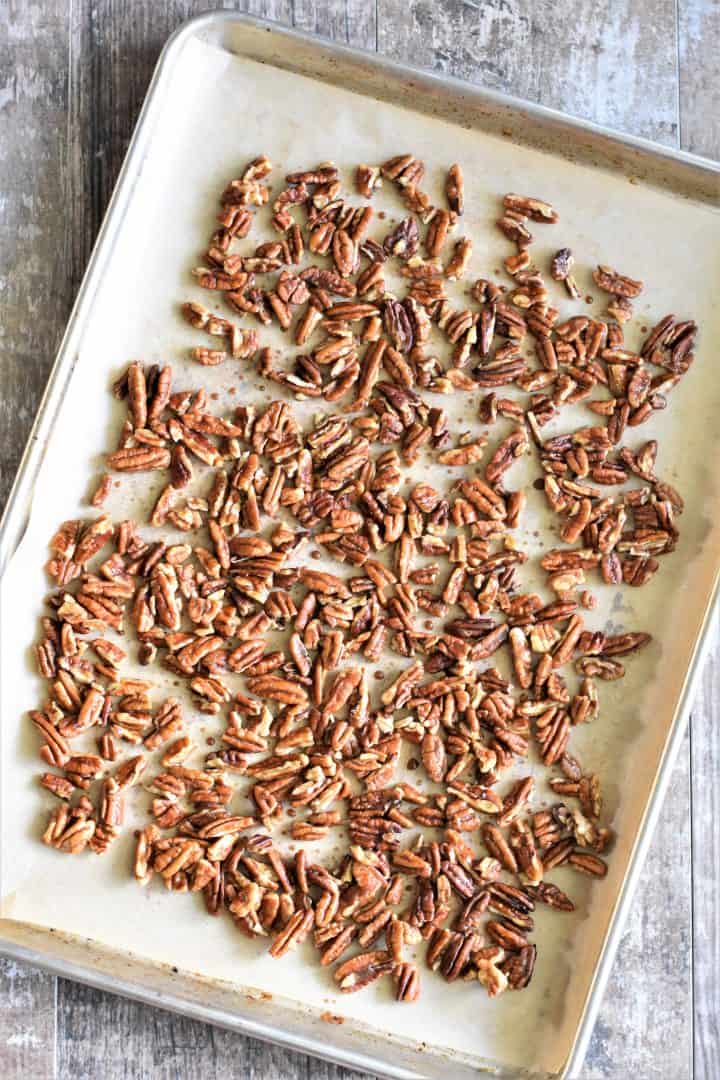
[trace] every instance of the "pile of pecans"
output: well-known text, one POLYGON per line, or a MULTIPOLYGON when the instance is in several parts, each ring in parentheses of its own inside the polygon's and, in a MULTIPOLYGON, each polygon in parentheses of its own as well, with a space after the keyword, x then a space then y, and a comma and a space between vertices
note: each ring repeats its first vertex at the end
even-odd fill
MULTIPOLYGON (((443 207, 423 192, 424 164, 410 154, 354 172, 361 206, 348 201, 334 163, 291 174, 271 204, 268 158, 257 158, 222 192, 219 224, 195 280, 224 300, 232 319, 189 301, 181 310, 191 326, 218 340, 191 349, 201 366, 240 360, 284 396, 217 416, 208 393, 174 389, 171 369, 132 363, 114 387, 128 415, 107 466, 118 473, 161 472, 168 478, 150 514, 151 539, 131 520, 65 521, 52 539, 48 572, 56 585, 35 654, 49 697, 30 717, 42 738, 43 786, 59 798, 42 839, 61 852, 105 852, 121 831, 125 789, 142 782, 151 794, 150 821, 138 833, 134 872, 141 885, 157 875, 172 892, 202 892, 210 914, 227 911, 243 934, 267 938, 277 958, 309 936, 344 993, 390 975, 400 1002, 418 998, 421 974, 409 951, 425 940, 427 965, 447 979, 478 979, 490 996, 527 986, 534 971, 533 912, 537 903, 570 912, 574 901, 547 878, 558 865, 601 879, 612 832, 602 824, 600 783, 568 750, 572 728, 598 719, 598 681, 622 678, 624 658, 650 642, 647 633, 608 634, 586 627, 584 612, 595 606, 589 575, 615 586, 645 584, 677 542, 681 496, 656 475, 657 442, 625 447, 625 434, 651 419, 692 363, 695 323, 665 316, 637 352, 626 347, 623 328, 644 285, 602 265, 592 275, 608 299, 606 318, 578 314, 561 322, 545 275, 532 263, 530 223, 553 224, 559 215, 541 200, 508 193, 497 225, 515 248, 504 261, 510 285, 483 278, 470 283, 466 308, 453 304, 445 289, 467 277, 472 238, 457 236, 466 200, 461 166, 448 170, 443 207), (527 495, 506 485, 507 472, 520 457, 533 454, 539 467, 536 483, 558 520, 559 544, 541 553, 547 596, 523 589, 519 569, 530 559, 515 537, 527 495), (223 729, 203 758, 180 700, 153 702, 150 681, 123 675, 122 635, 134 640, 138 663, 184 680, 196 711, 218 717, 223 729), (481 434, 454 436, 440 395, 480 391, 481 434), (408 213, 373 239, 371 199, 384 182, 396 189, 408 213), (232 251, 267 204, 275 235, 246 255, 232 251), (421 457, 457 472, 445 491, 406 476, 421 457), (542 430, 568 406, 586 407, 593 422, 546 438, 542 430), (543 761, 556 802, 536 810, 528 759, 543 761), (318 859, 306 845, 287 852, 286 834, 295 842, 342 841, 342 854, 318 859), (281 353, 262 344, 262 327, 273 323, 291 338, 281 353), (392 677, 376 669, 393 654, 409 661, 392 677), (303 422, 290 399, 316 402, 318 411, 303 422), (504 418, 511 430, 491 442, 492 427, 504 418), (326 562, 313 566, 305 552, 310 541, 326 562), (391 272, 401 281, 402 297, 387 285, 391 272)), ((552 259, 548 275, 577 300, 572 253, 564 247, 552 259)), ((99 508, 114 486, 108 472, 91 500, 99 508)))

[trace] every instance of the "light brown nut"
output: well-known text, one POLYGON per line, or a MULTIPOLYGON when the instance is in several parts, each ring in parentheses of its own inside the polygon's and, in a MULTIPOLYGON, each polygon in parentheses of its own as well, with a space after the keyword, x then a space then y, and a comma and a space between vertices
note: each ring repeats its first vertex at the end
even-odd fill
POLYGON ((355 171, 355 184, 358 194, 370 198, 375 190, 382 185, 382 180, 379 167, 374 167, 366 165, 358 165, 355 171))
POLYGON ((425 241, 425 246, 428 256, 432 258, 440 254, 448 236, 451 227, 453 223, 453 215, 449 212, 438 208, 434 213, 427 230, 425 241))
POLYGON ((642 281, 631 279, 606 266, 600 265, 593 272, 593 279, 597 285, 605 291, 615 295, 629 299, 635 298, 642 292, 644 285, 642 281))
POLYGON ((445 192, 450 210, 460 216, 464 213, 464 179, 462 169, 459 164, 453 164, 448 171, 445 183, 445 192))
POLYGON ((416 1001, 420 995, 420 974, 417 965, 410 963, 403 963, 396 966, 393 974, 396 982, 396 1000, 400 1002, 406 1002, 408 1003, 416 1001))
POLYGON ((559 216, 550 204, 536 198, 514 194, 505 194, 503 201, 505 209, 514 213, 527 216, 536 221, 546 223, 553 223, 557 221, 559 216))

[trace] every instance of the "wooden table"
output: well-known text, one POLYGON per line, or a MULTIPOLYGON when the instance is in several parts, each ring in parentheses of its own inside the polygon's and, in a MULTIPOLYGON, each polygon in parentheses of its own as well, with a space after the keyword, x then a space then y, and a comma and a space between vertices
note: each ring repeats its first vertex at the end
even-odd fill
MULTIPOLYGON (((0 467, 0 498, 6 496, 160 48, 172 30, 206 4, 189 0, 44 0, 39 4, 0 0, 0 424, 3 452, 0 467)), ((718 76, 719 0, 385 0, 252 0, 234 6, 405 61, 450 73, 665 143, 712 157, 720 157, 720 80, 718 76)), ((720 1075, 720 907, 718 900, 720 736, 712 707, 720 696, 720 642, 706 667, 702 687, 593 1039, 582 1079, 713 1080, 720 1075)), ((336 1080, 357 1074, 9 963, 0 963, 0 1077, 61 1080, 283 1078, 315 1077, 336 1080)))

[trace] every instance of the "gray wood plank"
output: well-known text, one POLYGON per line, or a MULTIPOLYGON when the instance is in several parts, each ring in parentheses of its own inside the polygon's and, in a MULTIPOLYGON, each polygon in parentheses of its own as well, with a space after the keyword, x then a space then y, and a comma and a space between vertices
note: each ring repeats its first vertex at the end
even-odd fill
POLYGON ((377 4, 372 0, 347 0, 346 4, 347 14, 347 35, 348 43, 356 47, 374 50, 377 48, 377 35, 378 31, 377 16, 377 4))
MULTIPOLYGON (((273 20, 288 25, 293 23, 294 0, 240 0, 236 3, 228 3, 219 5, 237 10, 244 11, 255 16, 273 20)), ((201 11, 206 5, 191 2, 190 6, 194 13, 201 11)), ((177 0, 169 0, 168 9, 174 13, 177 0)), ((210 10, 216 5, 207 5, 210 10)))
POLYGON ((678 20, 680 76, 679 85, 681 142, 684 149, 716 159, 720 158, 720 62, 719 58, 720 40, 720 4, 715 0, 678 0, 678 20))
POLYGON ((0 370, 0 423, 3 451, 0 461, 0 500, 3 504, 16 470, 72 300, 73 285, 68 279, 64 257, 71 229, 67 214, 58 210, 67 205, 69 189, 65 164, 64 137, 67 103, 67 78, 68 22, 66 5, 59 0, 28 10, 25 5, 0 0, 0 135, 0 188, 3 198, 0 220, 0 344, 3 360, 0 370))
MULTIPOLYGON (((696 1080, 712 1080, 720 1074, 720 904, 718 897, 720 874, 720 844, 716 824, 720 810, 720 800, 716 779, 720 770, 720 745, 716 709, 720 694, 720 630, 716 621, 713 628, 711 649, 692 716, 691 737, 692 759, 693 857, 694 1025, 694 1064, 696 1080)), ((718 43, 720 39, 720 5, 699 0, 679 0, 680 114, 681 143, 684 148, 716 159, 720 159, 720 79, 718 75, 718 43)))
POLYGON ((692 955, 692 898, 689 877, 690 834, 688 808, 690 801, 690 750, 687 736, 673 774, 640 882, 634 906, 621 941, 588 1053, 581 1080, 620 1080, 634 1075, 641 1080, 679 1080, 692 1077, 692 1041, 693 1007, 690 959, 692 955))
POLYGON ((294 0, 293 9, 293 25, 298 29, 323 36, 361 48, 372 49, 376 47, 377 24, 375 3, 370 0, 294 0))
POLYGON ((720 862, 720 838, 717 827, 720 804, 717 781, 720 764, 720 732, 717 721, 717 703, 720 698, 720 628, 716 620, 713 630, 710 654, 704 669, 701 686, 693 710, 691 731, 693 778, 693 884, 694 987, 695 1015, 694 1048, 695 1080, 713 1080, 720 1075, 720 905, 718 901, 718 886, 720 862))
MULTIPOLYGON (((713 629, 711 649, 693 712, 691 731, 693 832, 694 1044, 695 1080, 712 1080, 720 1074, 720 905, 718 898, 720 843, 716 827, 720 806, 716 777, 720 769, 720 738, 715 708, 720 697, 720 630, 716 622, 713 629)), ((720 5, 702 0, 679 0, 678 12, 680 74, 679 95, 681 144, 684 148, 716 159, 720 159, 720 79, 718 75, 718 43, 720 39, 720 5)))
POLYGON ((56 979, 49 974, 3 959, 0 964, 0 1075, 5 1080, 52 1080, 55 1075, 55 1031, 56 979))
POLYGON ((478 0, 378 0, 378 50, 399 60, 445 72, 629 132, 674 144, 678 132, 675 0, 575 0, 491 0, 485 3, 478 0))
POLYGON ((271 1080, 311 1077, 315 1080, 360 1080, 358 1073, 173 1014, 61 980, 58 989, 59 1030, 57 1080, 117 1080, 121 1077, 131 1080, 271 1080))
MULTIPOLYGON (((70 221, 58 209, 68 203, 63 134, 67 102, 68 15, 63 0, 53 0, 32 8, 2 0, 0 8, 0 186, 2 197, 0 220, 0 431, 0 507, 4 503, 20 458, 71 302, 73 289, 64 264, 70 221)), ((26 1076, 43 1080, 54 1075, 55 1037, 55 978, 7 960, 0 963, 0 1075, 8 1080, 26 1076)))
POLYGON ((336 40, 347 41, 347 7, 344 0, 334 0, 318 3, 313 0, 294 0, 293 7, 293 23, 295 27, 304 31, 321 35, 336 40))

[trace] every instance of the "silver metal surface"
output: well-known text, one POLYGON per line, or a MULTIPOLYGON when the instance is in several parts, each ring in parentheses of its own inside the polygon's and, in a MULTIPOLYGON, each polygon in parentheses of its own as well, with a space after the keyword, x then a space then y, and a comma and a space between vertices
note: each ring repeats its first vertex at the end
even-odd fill
MULTIPOLYGON (((381 58, 231 13, 214 13, 191 20, 169 40, 159 60, 147 97, 72 313, 0 527, 0 574, 23 537, 32 500, 34 484, 74 366, 78 345, 98 287, 112 258, 115 243, 135 187, 175 62, 190 39, 197 37, 243 55, 458 123, 480 128, 563 157, 634 176, 682 197, 715 205, 720 201, 720 167, 711 162, 566 117, 559 113, 450 79, 403 67, 381 58)), ((383 1076, 408 1078, 436 1074, 437 1062, 426 1071, 421 1054, 378 1040, 376 1052, 369 1053, 367 1035, 309 1021, 304 1025, 278 1004, 249 1003, 227 988, 211 986, 198 975, 191 980, 133 958, 107 954, 85 943, 5 923, 0 929, 0 952, 68 977, 177 1011, 383 1076)), ((682 739, 706 649, 708 623, 719 592, 716 580, 654 784, 592 982, 570 1057, 560 1075, 567 1078, 578 1075, 678 748, 682 739)), ((458 1062, 453 1064, 453 1077, 477 1074, 477 1070, 458 1062)))

